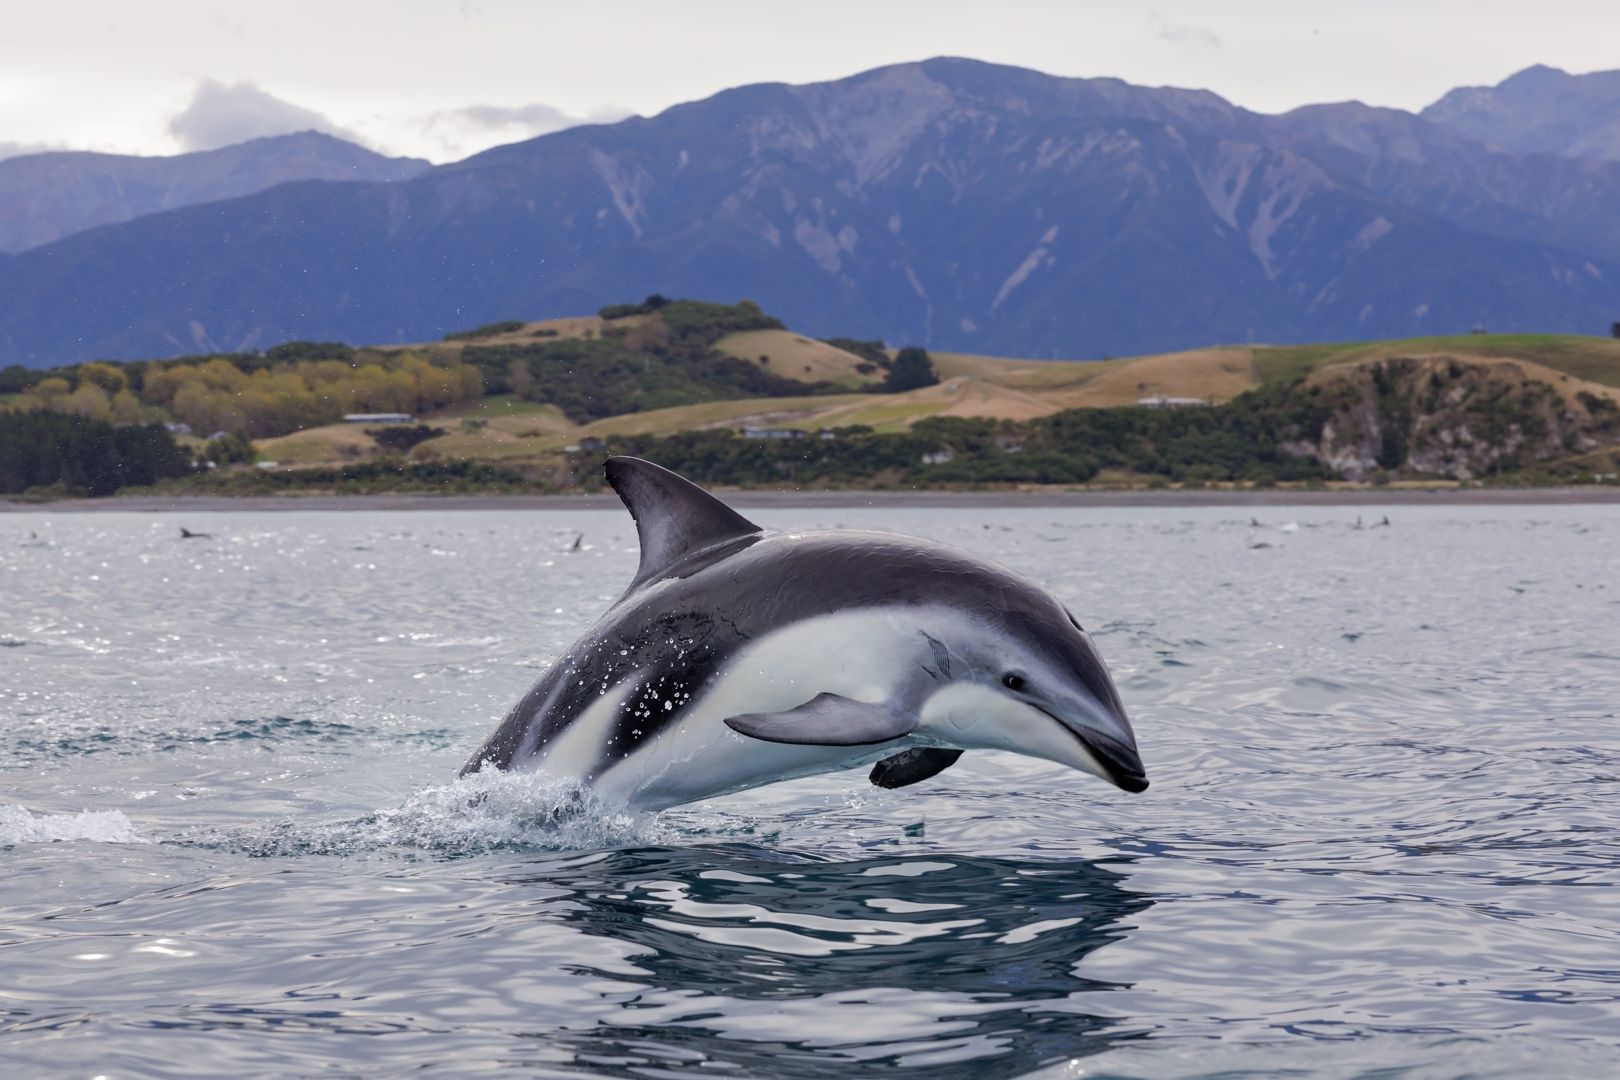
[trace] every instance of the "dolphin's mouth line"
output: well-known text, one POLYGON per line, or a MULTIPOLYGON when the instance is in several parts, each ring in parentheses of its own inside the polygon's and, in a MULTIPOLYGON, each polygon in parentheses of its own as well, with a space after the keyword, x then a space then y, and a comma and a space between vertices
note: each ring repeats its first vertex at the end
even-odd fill
POLYGON ((1121 789, 1131 793, 1140 793, 1150 786, 1138 753, 1118 741, 1093 733, 1084 734, 1049 710, 1035 706, 1072 735, 1103 768, 1111 782, 1121 789))

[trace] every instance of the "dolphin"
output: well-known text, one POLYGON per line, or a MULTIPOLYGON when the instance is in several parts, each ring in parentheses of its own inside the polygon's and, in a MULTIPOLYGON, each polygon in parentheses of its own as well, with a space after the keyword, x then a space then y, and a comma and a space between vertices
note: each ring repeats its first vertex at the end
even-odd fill
POLYGON ((948 546, 891 534, 857 531, 767 532, 685 478, 640 458, 612 457, 605 464, 606 478, 633 516, 641 545, 640 565, 625 594, 533 686, 462 769, 537 770, 581 783, 605 802, 638 810, 657 810, 787 779, 872 764, 871 783, 893 789, 931 778, 971 749, 1007 750, 1068 765, 1135 793, 1149 785, 1120 696, 1090 637, 1062 604, 1035 585, 990 561, 948 546))

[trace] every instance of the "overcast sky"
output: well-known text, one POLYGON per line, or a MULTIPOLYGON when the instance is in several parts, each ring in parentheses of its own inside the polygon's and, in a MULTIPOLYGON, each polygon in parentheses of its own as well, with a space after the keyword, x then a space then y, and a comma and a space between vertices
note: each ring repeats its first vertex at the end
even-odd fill
POLYGON ((730 86, 763 81, 807 82, 836 78, 879 65, 943 55, 967 56, 1070 76, 1116 76, 1136 83, 1207 88, 1252 109, 1273 113, 1306 103, 1350 99, 1417 110, 1453 86, 1491 84, 1537 61, 1579 72, 1620 67, 1620 4, 1613 0, 1226 0, 975 0, 567 0, 58 0, 7 5, 0 17, 0 156, 52 147, 163 155, 315 126, 386 152, 446 160, 576 122, 655 112, 730 86))

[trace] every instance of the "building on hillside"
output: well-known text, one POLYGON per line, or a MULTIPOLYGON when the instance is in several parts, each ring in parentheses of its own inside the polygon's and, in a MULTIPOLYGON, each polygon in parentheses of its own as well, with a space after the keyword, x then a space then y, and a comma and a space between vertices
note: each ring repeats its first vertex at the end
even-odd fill
POLYGON ((798 429, 750 427, 745 426, 741 430, 742 437, 746 439, 765 440, 794 440, 806 437, 806 432, 798 429))
POLYGON ((411 423, 415 421, 415 417, 411 414, 399 413, 356 413, 354 414, 345 414, 343 418, 345 422, 359 424, 396 424, 411 423))
POLYGON ((1156 395, 1138 399, 1134 404, 1138 407, 1151 408, 1200 407, 1208 407, 1210 402, 1205 399, 1190 397, 1176 397, 1164 395, 1156 395))

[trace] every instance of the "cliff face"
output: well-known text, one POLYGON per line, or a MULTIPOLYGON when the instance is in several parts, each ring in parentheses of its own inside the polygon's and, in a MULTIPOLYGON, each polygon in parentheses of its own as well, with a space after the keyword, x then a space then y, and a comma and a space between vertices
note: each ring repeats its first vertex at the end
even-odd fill
POLYGON ((1324 371, 1302 388, 1327 415, 1316 431, 1303 431, 1286 446, 1292 454, 1313 457, 1348 480, 1366 480, 1393 470, 1467 480, 1620 444, 1620 392, 1525 362, 1430 356, 1382 360, 1324 371))

